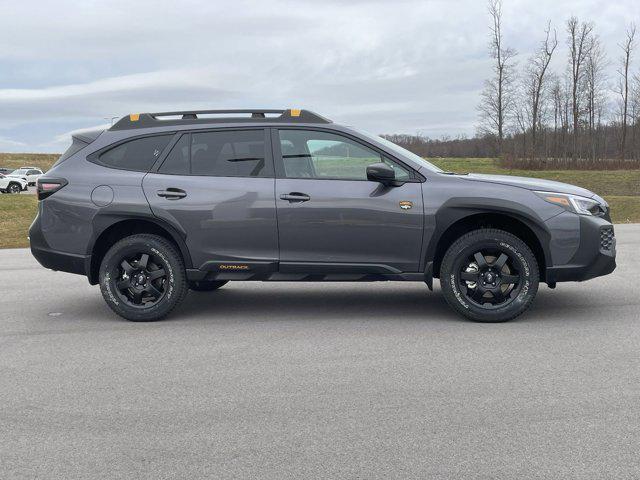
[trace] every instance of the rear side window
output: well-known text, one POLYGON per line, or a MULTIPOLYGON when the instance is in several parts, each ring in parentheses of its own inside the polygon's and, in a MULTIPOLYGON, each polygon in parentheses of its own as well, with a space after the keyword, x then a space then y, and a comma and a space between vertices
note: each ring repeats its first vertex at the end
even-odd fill
POLYGON ((222 131, 197 133, 191 133, 191 175, 228 177, 266 177, 272 175, 265 158, 265 130, 222 131))
POLYGON ((174 146, 157 172, 164 174, 228 177, 273 177, 273 171, 270 158, 266 153, 265 129, 255 130, 221 131, 184 134, 174 146))
POLYGON ((146 172, 150 169, 172 138, 173 134, 147 137, 140 138, 123 143, 101 154, 98 159, 98 163, 108 167, 120 169, 146 172))
POLYGON ((190 151, 189 135, 187 134, 182 136, 178 142, 174 146, 160 168, 158 173, 180 175, 190 175, 190 151))

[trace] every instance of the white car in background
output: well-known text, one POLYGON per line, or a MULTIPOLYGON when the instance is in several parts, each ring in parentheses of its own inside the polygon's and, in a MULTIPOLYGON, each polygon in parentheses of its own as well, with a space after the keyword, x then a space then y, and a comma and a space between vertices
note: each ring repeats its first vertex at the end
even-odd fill
POLYGON ((8 175, 0 174, 0 191, 4 193, 19 193, 27 189, 28 181, 20 177, 15 177, 8 175))
POLYGON ((39 177, 43 175, 43 172, 39 169, 35 167, 22 167, 8 174, 9 177, 20 178, 24 179, 28 185, 35 185, 39 177))

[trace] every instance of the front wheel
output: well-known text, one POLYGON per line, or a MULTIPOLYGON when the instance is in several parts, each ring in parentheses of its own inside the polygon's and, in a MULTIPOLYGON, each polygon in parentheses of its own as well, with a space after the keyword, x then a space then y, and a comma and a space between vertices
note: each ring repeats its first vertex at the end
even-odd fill
POLYGON ((101 292, 108 306, 117 314, 130 321, 157 321, 168 315, 184 298, 187 292, 186 274, 182 258, 176 248, 169 242, 160 236, 147 234, 139 234, 127 237, 119 241, 110 248, 101 262, 99 277, 101 292))
POLYGON ((447 251, 443 259, 440 270, 441 287, 446 300, 451 307, 459 313, 472 320, 482 322, 502 322, 510 320, 523 313, 531 304, 537 292, 539 280, 538 264, 534 255, 528 246, 517 237, 505 231, 494 229, 479 229, 466 234, 455 241, 447 251))
POLYGON ((12 183, 8 186, 7 191, 12 194, 17 194, 21 192, 21 187, 19 184, 15 183, 12 183))

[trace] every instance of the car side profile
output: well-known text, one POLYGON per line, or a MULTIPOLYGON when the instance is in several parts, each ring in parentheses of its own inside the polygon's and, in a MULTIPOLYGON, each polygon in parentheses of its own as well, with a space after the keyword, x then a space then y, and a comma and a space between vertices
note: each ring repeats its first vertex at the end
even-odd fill
POLYGON ((474 321, 499 322, 515 318, 531 306, 541 281, 554 288, 557 282, 586 280, 612 272, 615 267, 615 237, 607 203, 593 192, 563 183, 518 177, 448 173, 383 138, 337 124, 308 110, 214 110, 133 114, 122 118, 109 129, 85 131, 74 136, 72 145, 37 184, 39 210, 30 230, 31 253, 46 268, 85 275, 91 284, 98 284, 109 308, 130 321, 160 320, 180 304, 189 290, 215 291, 230 281, 423 281, 431 290, 434 278, 439 279, 443 295, 453 310, 474 321))
POLYGON ((22 191, 27 190, 27 181, 24 179, 19 177, 15 177, 3 174, 0 174, 0 192, 5 193, 19 193, 22 191))
POLYGON ((16 178, 20 178, 26 181, 28 185, 35 185, 39 177, 43 175, 43 172, 39 169, 35 167, 21 167, 8 174, 8 176, 16 178))

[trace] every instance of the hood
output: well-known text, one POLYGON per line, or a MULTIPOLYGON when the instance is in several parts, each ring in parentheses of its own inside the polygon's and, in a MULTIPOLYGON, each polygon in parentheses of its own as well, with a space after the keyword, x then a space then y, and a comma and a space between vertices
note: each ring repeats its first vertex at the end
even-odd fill
POLYGON ((591 198, 597 196, 592 192, 583 188, 565 183, 528 177, 523 177, 503 175, 471 174, 459 177, 468 180, 500 184, 524 188, 531 190, 562 193, 582 196, 591 198))

